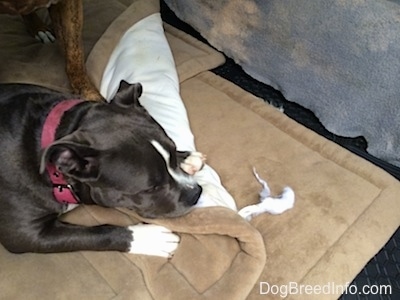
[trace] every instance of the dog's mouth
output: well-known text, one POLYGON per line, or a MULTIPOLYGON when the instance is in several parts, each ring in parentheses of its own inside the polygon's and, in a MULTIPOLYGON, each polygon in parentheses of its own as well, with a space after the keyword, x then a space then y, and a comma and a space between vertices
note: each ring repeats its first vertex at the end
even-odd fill
POLYGON ((167 219, 178 218, 186 215, 192 211, 194 207, 195 206, 191 207, 188 207, 184 209, 179 210, 175 210, 171 212, 165 213, 161 213, 145 212, 139 211, 136 209, 131 209, 136 212, 140 217, 148 219, 167 219))
POLYGON ((174 218, 183 216, 189 213, 195 206, 198 202, 202 193, 202 187, 197 184, 189 188, 184 189, 179 196, 179 200, 175 203, 167 201, 160 202, 150 208, 146 209, 141 209, 136 207, 131 209, 137 212, 141 217, 154 219, 157 218, 174 218))

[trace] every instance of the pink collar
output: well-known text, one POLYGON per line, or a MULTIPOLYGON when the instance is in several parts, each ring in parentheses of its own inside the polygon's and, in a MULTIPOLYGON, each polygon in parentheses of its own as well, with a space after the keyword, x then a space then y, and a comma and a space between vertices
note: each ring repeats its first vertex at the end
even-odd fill
MULTIPOLYGON (((46 119, 42 130, 41 141, 41 148, 44 149, 50 145, 55 140, 55 136, 56 130, 60 123, 62 117, 65 112, 74 106, 82 102, 82 100, 72 99, 70 100, 65 100, 59 103, 51 110, 46 119)), ((55 165, 51 163, 46 164, 46 169, 53 185, 53 194, 56 201, 62 203, 75 204, 79 203, 79 200, 75 194, 73 190, 71 185, 67 183, 62 173, 58 172, 55 165)))

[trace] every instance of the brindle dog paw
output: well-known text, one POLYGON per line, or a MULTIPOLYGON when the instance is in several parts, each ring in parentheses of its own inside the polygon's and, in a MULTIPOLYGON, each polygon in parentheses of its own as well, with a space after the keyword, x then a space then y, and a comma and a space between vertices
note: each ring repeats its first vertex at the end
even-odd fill
POLYGON ((45 44, 47 44, 54 43, 56 39, 50 27, 51 26, 46 25, 38 15, 34 12, 27 15, 23 15, 22 17, 24 21, 26 28, 30 35, 34 37, 39 41, 45 44))

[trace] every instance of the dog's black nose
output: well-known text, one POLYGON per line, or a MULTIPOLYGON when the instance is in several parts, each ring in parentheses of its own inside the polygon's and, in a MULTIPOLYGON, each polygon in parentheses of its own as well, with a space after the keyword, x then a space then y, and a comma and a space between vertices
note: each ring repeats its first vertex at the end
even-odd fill
POLYGON ((195 190, 196 188, 196 194, 194 195, 192 205, 198 204, 197 203, 201 195, 202 191, 202 187, 200 185, 196 184, 195 190))
POLYGON ((185 203, 191 206, 195 205, 198 201, 202 192, 202 188, 200 185, 196 184, 192 186, 191 186, 184 190, 184 191, 181 197, 182 197, 185 203))

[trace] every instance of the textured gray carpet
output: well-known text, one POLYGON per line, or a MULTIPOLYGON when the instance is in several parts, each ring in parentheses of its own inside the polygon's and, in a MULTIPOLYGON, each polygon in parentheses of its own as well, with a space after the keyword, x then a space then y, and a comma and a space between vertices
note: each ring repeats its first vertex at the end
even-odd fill
POLYGON ((400 41, 399 20, 400 8, 399 1, 376 0, 322 1, 294 0, 220 0, 164 0, 180 18, 191 25, 199 32, 214 46, 236 61, 251 76, 281 91, 285 98, 312 110, 326 128, 335 134, 348 137, 364 136, 368 142, 368 151, 373 155, 392 164, 400 166, 400 115, 398 76, 400 72, 400 41))

